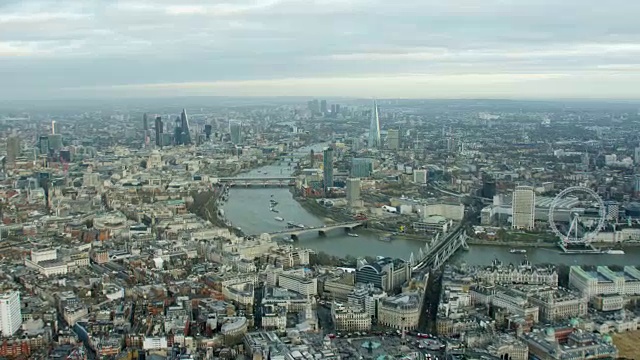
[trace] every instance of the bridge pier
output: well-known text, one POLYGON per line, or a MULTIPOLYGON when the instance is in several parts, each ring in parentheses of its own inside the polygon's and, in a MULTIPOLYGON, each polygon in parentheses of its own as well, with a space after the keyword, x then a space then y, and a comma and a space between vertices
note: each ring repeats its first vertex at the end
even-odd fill
POLYGON ((322 237, 326 237, 326 232, 323 230, 319 230, 318 233, 319 236, 322 237))

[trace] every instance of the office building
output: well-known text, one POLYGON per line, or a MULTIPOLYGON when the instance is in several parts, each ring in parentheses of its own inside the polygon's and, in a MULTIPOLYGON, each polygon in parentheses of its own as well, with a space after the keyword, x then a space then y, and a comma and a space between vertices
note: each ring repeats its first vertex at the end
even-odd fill
POLYGON ((186 109, 183 109, 180 116, 181 136, 181 142, 179 143, 186 145, 191 145, 192 143, 190 128, 188 118, 186 113, 186 109))
POLYGON ((212 132, 212 125, 208 124, 206 124, 204 128, 204 132, 206 137, 206 140, 210 140, 212 132))
POLYGON ((640 146, 634 149, 634 164, 636 165, 640 165, 640 146))
POLYGON ((634 188, 634 196, 636 197, 640 197, 640 174, 635 174, 634 177, 633 190, 634 188))
POLYGON ((50 134, 48 137, 48 143, 49 149, 55 152, 56 151, 60 150, 63 146, 63 144, 62 135, 58 134, 50 134))
POLYGON ((162 135, 164 131, 164 128, 162 118, 158 115, 155 120, 155 138, 156 146, 160 146, 159 147, 163 145, 163 137, 162 135))
POLYGON ((242 123, 239 121, 230 121, 229 126, 229 131, 231 139, 231 142, 236 145, 241 144, 242 142, 242 123))
POLYGON ((143 116, 143 129, 145 132, 149 129, 148 126, 148 117, 147 113, 144 113, 143 116))
POLYGON ((379 110, 376 102, 374 99, 372 114, 370 123, 368 147, 371 149, 379 149, 381 146, 380 130, 379 115, 379 110))
POLYGON ((351 165, 350 176, 356 178, 366 178, 370 177, 373 172, 373 159, 367 158, 353 158, 351 165))
POLYGON ((341 303, 333 302, 331 308, 331 314, 333 323, 336 330, 341 331, 369 331, 371 327, 372 318, 369 313, 360 309, 353 309, 341 303))
POLYGON ((512 211, 512 227, 516 229, 525 229, 530 230, 534 228, 535 220, 535 193, 533 187, 529 186, 517 186, 513 194, 512 211))
POLYGON ((418 169, 413 171, 413 182, 417 184, 426 184, 428 179, 428 171, 425 169, 418 169))
POLYGON ((327 105, 327 101, 325 100, 321 100, 320 105, 320 111, 323 115, 327 114, 328 110, 327 105))
POLYGON ((389 129, 387 135, 387 148, 391 150, 398 150, 400 146, 400 137, 399 130, 391 129, 389 129))
POLYGON ((393 296, 384 298, 379 301, 377 315, 378 323, 387 327, 405 331, 417 329, 421 311, 422 296, 416 292, 414 293, 403 293, 393 296))
POLYGON ((60 134, 59 124, 54 120, 52 120, 51 125, 51 134, 60 134))
POLYGON ((349 178, 346 182, 346 196, 349 207, 355 207, 359 205, 360 199, 361 182, 359 178, 349 178))
POLYGON ((329 188, 333 187, 334 183, 333 176, 333 150, 330 146, 329 148, 325 149, 323 153, 323 180, 325 194, 329 188))
POLYGON ((491 199, 496 195, 496 183, 494 179, 488 175, 484 174, 483 177, 482 197, 486 198, 491 199))
POLYGON ((21 304, 19 292, 15 291, 9 291, 0 295, 0 330, 5 337, 12 336, 21 327, 22 323, 21 304))
POLYGON ((315 115, 317 115, 319 112, 320 114, 320 104, 318 100, 316 99, 315 99, 308 102, 308 108, 311 113, 315 115))
POLYGON ((579 266, 573 266, 570 268, 569 281, 569 285, 578 290, 586 297, 591 298, 599 295, 612 296, 616 295, 625 296, 636 296, 640 295, 640 271, 632 266, 626 266, 620 271, 615 271, 606 266, 598 266, 595 271, 586 270, 579 266))
POLYGON ((11 136, 7 138, 7 145, 6 143, 7 151, 6 149, 7 155, 7 161, 12 164, 15 163, 16 159, 20 156, 21 148, 20 140, 21 139, 16 136, 11 136))
POLYGON ((313 169, 315 165, 315 153, 313 149, 311 149, 310 152, 310 168, 313 169))
POLYGON ((619 220, 620 212, 620 205, 615 201, 606 201, 605 203, 604 201, 605 209, 606 220, 613 221, 617 222, 619 220))
POLYGON ((388 257, 379 259, 374 262, 360 266, 356 271, 355 283, 371 284, 376 288, 380 289, 386 292, 392 291, 398 288, 410 278, 411 268, 408 263, 400 259, 394 259, 388 257))

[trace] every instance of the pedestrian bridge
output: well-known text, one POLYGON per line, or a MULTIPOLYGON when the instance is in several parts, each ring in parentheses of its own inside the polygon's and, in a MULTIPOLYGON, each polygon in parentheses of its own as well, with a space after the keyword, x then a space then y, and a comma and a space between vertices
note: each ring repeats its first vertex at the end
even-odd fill
POLYGON ((270 237, 289 237, 294 240, 298 240, 299 236, 309 233, 316 233, 321 236, 325 236, 328 232, 336 230, 341 229, 346 232, 350 232, 356 228, 363 226, 365 223, 363 220, 358 222, 346 222, 323 226, 321 227, 297 228, 293 228, 275 232, 269 233, 270 237))

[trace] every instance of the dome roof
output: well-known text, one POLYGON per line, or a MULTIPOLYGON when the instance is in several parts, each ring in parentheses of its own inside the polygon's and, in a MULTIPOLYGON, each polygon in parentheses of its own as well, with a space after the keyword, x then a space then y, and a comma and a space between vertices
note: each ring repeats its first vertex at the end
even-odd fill
POLYGON ((545 331, 546 335, 549 336, 555 336, 555 329, 551 327, 548 327, 545 331))

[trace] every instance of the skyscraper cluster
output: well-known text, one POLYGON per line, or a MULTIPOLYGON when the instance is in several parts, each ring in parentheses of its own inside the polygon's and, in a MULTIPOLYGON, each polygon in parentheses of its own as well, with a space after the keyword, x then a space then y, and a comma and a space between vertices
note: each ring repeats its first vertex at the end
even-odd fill
MULTIPOLYGON (((189 145, 193 144, 191 131, 186 109, 183 109, 180 115, 175 120, 175 126, 172 134, 168 125, 163 121, 161 116, 157 116, 154 123, 155 129, 155 144, 159 147, 170 145, 189 145), (165 132, 165 130, 169 130, 169 132, 165 132)), ((146 114, 143 117, 143 127, 148 128, 148 120, 146 114)), ((145 131, 145 137, 147 132, 145 131)))
POLYGON ((308 101, 307 105, 310 112, 314 115, 319 116, 332 117, 336 117, 340 113, 341 109, 340 104, 333 104, 329 105, 326 100, 322 100, 314 99, 315 100, 308 101))

